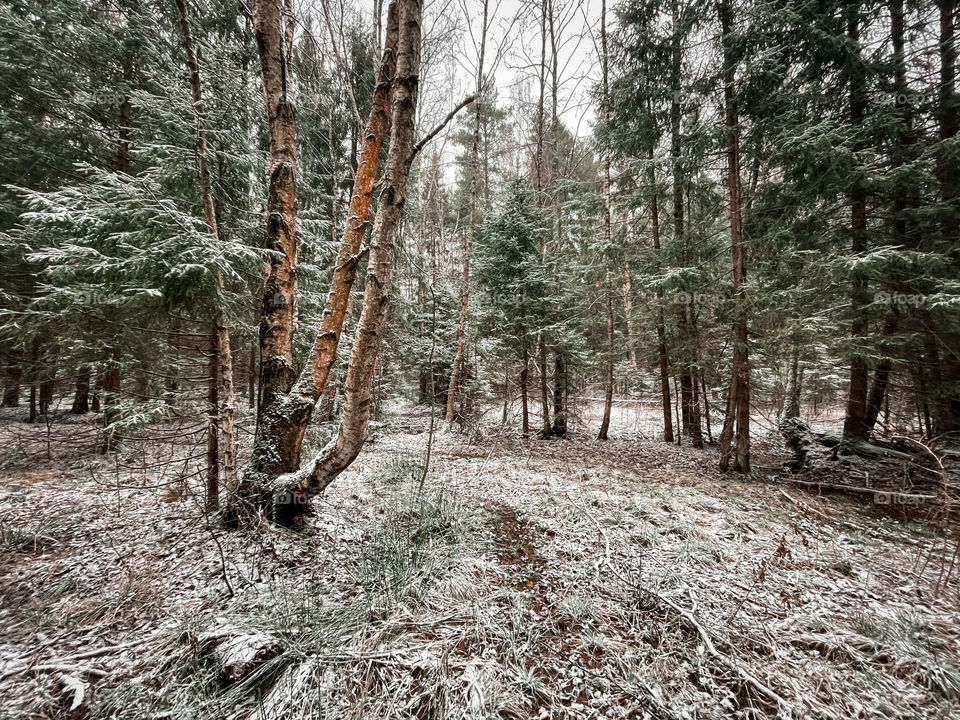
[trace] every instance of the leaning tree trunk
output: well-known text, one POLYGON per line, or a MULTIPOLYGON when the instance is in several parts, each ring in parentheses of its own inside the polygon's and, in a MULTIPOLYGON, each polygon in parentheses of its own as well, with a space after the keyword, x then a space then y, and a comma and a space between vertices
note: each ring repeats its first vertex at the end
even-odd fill
POLYGON ((380 155, 391 112, 390 94, 397 62, 398 2, 389 5, 386 42, 366 132, 363 138, 347 219, 319 332, 305 368, 294 384, 290 339, 292 335, 292 307, 295 282, 292 270, 296 249, 291 229, 296 220, 296 157, 293 107, 285 98, 286 58, 282 54, 282 24, 273 2, 259 0, 256 26, 271 135, 271 170, 268 233, 272 246, 281 248, 286 256, 273 261, 267 283, 261 326, 260 375, 257 434, 250 463, 241 494, 269 498, 275 478, 298 469, 303 438, 317 400, 321 397, 334 362, 357 268, 363 254, 361 248, 367 230, 380 155), (278 295, 273 288, 282 288, 278 295))
POLYGON ((393 120, 383 189, 373 232, 362 309, 345 381, 344 410, 338 434, 313 462, 300 471, 278 479, 279 488, 291 494, 288 501, 293 502, 301 494, 310 495, 321 491, 356 458, 364 442, 371 411, 371 383, 385 330, 394 259, 395 243, 403 213, 407 184, 414 153, 416 109, 419 84, 422 0, 398 0, 399 32, 397 44, 396 72, 391 93, 393 120))

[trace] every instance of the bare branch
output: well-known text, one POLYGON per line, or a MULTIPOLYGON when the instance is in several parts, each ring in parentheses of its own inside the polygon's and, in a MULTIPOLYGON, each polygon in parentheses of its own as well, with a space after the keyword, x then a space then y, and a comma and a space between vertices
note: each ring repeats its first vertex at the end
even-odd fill
POLYGON ((462 109, 477 99, 477 95, 474 94, 467 97, 449 112, 446 117, 415 146, 412 151, 412 156, 416 156, 435 136, 439 134, 456 115, 462 109))

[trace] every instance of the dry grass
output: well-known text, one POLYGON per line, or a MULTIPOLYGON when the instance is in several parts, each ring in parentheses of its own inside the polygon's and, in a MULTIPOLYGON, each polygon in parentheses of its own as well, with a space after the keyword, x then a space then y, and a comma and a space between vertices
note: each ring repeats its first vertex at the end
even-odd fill
POLYGON ((952 546, 925 530, 879 516, 863 505, 791 491, 794 503, 772 486, 717 476, 711 450, 679 449, 644 439, 525 441, 488 428, 481 444, 467 446, 459 435, 441 433, 427 482, 419 488, 426 422, 406 417, 402 433, 385 431, 321 499, 298 532, 268 526, 251 533, 210 530, 187 483, 177 498, 118 463, 115 486, 83 479, 76 469, 28 483, 13 473, 0 500, 5 548, 0 574, 2 649, 0 691, 9 699, 5 717, 174 718, 808 718, 948 718, 960 715, 960 638, 956 579, 937 583, 952 546), (83 701, 70 715, 79 684, 83 701))

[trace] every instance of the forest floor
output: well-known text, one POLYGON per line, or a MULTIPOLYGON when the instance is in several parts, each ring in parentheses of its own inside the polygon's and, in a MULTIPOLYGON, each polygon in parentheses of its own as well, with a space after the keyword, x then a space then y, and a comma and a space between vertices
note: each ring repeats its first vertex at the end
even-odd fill
MULTIPOLYGON (((960 592, 951 563, 957 539, 922 521, 892 517, 876 506, 841 496, 821 496, 769 481, 782 459, 774 441, 759 458, 757 479, 719 475, 715 448, 676 447, 627 432, 602 444, 584 433, 566 440, 527 440, 489 428, 472 439, 438 426, 429 473, 422 477, 429 419, 419 410, 396 414, 379 426, 357 462, 315 501, 302 527, 225 530, 202 513, 202 500, 171 470, 197 449, 159 442, 131 446, 111 458, 60 452, 10 418, 0 420, 0 540, 0 718, 676 718, 960 718, 960 592)), ((72 443, 86 431, 77 423, 72 443)))

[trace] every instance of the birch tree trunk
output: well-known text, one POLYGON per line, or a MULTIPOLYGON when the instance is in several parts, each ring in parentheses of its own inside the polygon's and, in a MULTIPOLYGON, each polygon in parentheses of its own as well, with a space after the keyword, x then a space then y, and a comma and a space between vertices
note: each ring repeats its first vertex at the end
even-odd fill
POLYGON ((271 166, 268 205, 268 246, 282 254, 272 259, 265 290, 261 318, 260 369, 257 432, 250 464, 244 477, 241 495, 259 505, 269 504, 274 493, 276 477, 298 470, 303 438, 317 402, 323 392, 336 357, 339 340, 359 262, 364 254, 361 248, 367 230, 380 155, 391 114, 390 93, 397 65, 398 12, 397 1, 389 5, 385 43, 368 123, 361 145, 348 214, 319 333, 303 372, 295 380, 292 359, 292 342, 296 283, 293 271, 296 261, 296 156, 294 108, 287 94, 287 31, 276 2, 257 0, 254 16, 269 125, 271 166))
POLYGON ((395 243, 402 218, 408 179, 413 158, 417 97, 419 86, 422 0, 397 0, 399 27, 396 70, 391 95, 393 119, 383 190, 373 231, 362 309, 345 382, 343 418, 337 435, 313 462, 300 471, 279 479, 293 496, 320 492, 355 459, 364 442, 371 411, 371 383, 385 330, 394 258, 395 243))

